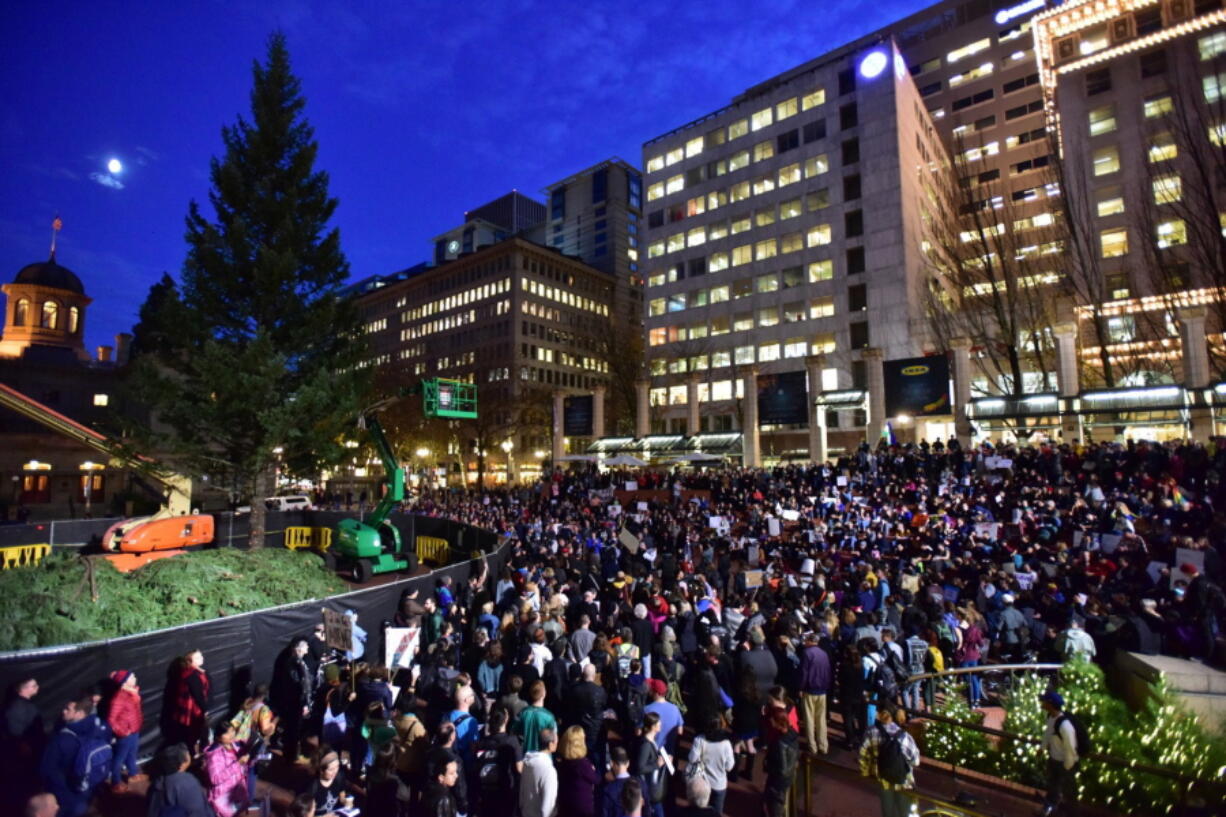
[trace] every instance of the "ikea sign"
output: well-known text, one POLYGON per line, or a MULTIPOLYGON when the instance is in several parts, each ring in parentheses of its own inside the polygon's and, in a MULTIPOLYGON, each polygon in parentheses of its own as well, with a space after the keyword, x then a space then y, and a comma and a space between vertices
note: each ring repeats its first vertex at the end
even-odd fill
POLYGON ((1047 5, 1047 0, 1027 0, 1027 1, 1008 8, 1003 9, 997 12, 994 19, 998 25, 1003 25, 1017 18, 1041 9, 1047 5))

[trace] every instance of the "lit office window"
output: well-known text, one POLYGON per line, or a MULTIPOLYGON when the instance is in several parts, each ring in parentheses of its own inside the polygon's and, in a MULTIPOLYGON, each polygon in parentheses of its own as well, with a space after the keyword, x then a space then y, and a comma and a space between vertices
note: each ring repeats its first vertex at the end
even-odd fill
POLYGON ((947 63, 951 64, 965 58, 976 54, 988 49, 991 44, 990 38, 984 38, 968 44, 949 52, 946 58, 947 63))
POLYGON ((1143 110, 1145 118, 1158 118, 1172 113, 1173 109, 1173 102, 1171 97, 1168 93, 1164 93, 1146 99, 1143 104, 1143 110))
POLYGON ((649 202, 663 197, 664 193, 664 186, 663 182, 658 182, 649 186, 647 192, 647 198, 649 202))
POLYGON ((1116 228, 1100 232, 1101 254, 1102 258, 1111 258, 1125 256, 1128 251, 1128 243, 1127 230, 1123 228, 1116 228))
POLYGON ((1102 217, 1119 214, 1125 211, 1124 201, 1120 186, 1112 186, 1096 191, 1096 200, 1097 216, 1102 217))
POLYGON ((776 256, 777 252, 777 244, 775 239, 762 240, 755 244, 755 260, 765 260, 776 256))
POLYGON ((780 238, 780 254, 786 254, 804 249, 804 239, 800 232, 786 234, 780 238))
POLYGON ((778 187, 782 187, 801 181, 801 167, 799 163, 795 163, 782 168, 778 172, 778 187))
POLYGON ((665 193, 670 194, 681 191, 684 187, 684 174, 678 174, 666 180, 665 189, 665 193))
POLYGON ((686 246, 691 247, 698 246, 706 242, 706 232, 704 227, 697 227, 688 231, 686 235, 686 246))
POLYGON ((1116 130, 1115 106, 1111 104, 1092 109, 1089 113, 1089 129, 1090 135, 1095 136, 1107 133, 1116 130))
POLYGON ((1220 55, 1226 52, 1226 31, 1217 31, 1200 38, 1197 43, 1200 60, 1205 61, 1211 60, 1220 55))
POLYGON ((1172 135, 1168 132, 1157 134, 1152 138, 1148 150, 1148 158, 1151 163, 1155 163, 1174 159, 1178 154, 1178 149, 1172 135))
POLYGON ((777 342, 760 345, 758 351, 758 358, 760 362, 768 362, 775 361, 780 359, 780 344, 777 342))
POLYGON ((648 159, 646 165, 647 172, 654 172, 664 168, 664 155, 658 155, 648 159))
POLYGON ((809 158, 805 162, 805 178, 811 178, 828 172, 829 168, 828 157, 824 154, 809 158))
POLYGON ((751 115, 751 129, 755 131, 771 125, 773 120, 772 115, 772 110, 768 107, 751 115))
POLYGON ((1218 73, 1201 78, 1205 99, 1207 103, 1215 103, 1221 100, 1226 94, 1226 73, 1218 73))
POLYGON ((788 201, 782 202, 780 206, 779 218, 781 221, 802 215, 803 209, 802 201, 799 197, 788 201))
POLYGON ((1186 223, 1181 219, 1172 219, 1158 223, 1156 229, 1156 237, 1157 245, 1161 250, 1174 246, 1187 244, 1187 238, 1186 223))
POLYGON ((809 304, 809 319, 815 319, 834 316, 834 300, 833 296, 827 296, 811 300, 809 304))
POLYGON ((822 224, 810 228, 806 236, 806 242, 808 247, 814 247, 831 243, 831 229, 829 224, 822 224))
POLYGON ((775 115, 776 121, 781 121, 795 115, 798 111, 798 102, 797 98, 792 98, 775 104, 775 115))
POLYGON ((730 141, 743 136, 748 133, 749 128, 747 119, 741 119, 728 125, 728 140, 730 141))
POLYGON ((832 261, 827 259, 808 264, 808 279, 810 283, 815 283, 833 279, 833 265, 832 261))
POLYGON ((801 97, 801 109, 804 111, 823 105, 825 101, 825 91, 821 87, 801 97))
POLYGON ((1094 151, 1093 156, 1093 172, 1094 176, 1101 176, 1110 174, 1118 171, 1120 167, 1120 160, 1117 146, 1107 146, 1094 151))
POLYGON ((678 147, 668 151, 666 154, 665 161, 666 166, 670 166, 681 161, 684 157, 684 147, 678 147))
POLYGON ((685 148, 685 155, 687 158, 695 156, 701 153, 704 147, 704 140, 702 136, 687 141, 685 148))
POLYGON ((1152 187, 1155 204, 1161 205, 1174 203, 1180 201, 1182 197, 1182 190, 1181 179, 1178 174, 1172 173, 1153 178, 1152 187))

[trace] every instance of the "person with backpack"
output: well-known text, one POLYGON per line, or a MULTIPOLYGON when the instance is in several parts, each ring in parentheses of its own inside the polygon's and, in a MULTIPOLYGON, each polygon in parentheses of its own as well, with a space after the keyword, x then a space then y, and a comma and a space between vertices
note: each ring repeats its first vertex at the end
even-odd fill
POLYGON ((800 744, 799 735, 789 719, 787 710, 775 708, 770 711, 768 722, 769 732, 772 736, 767 746, 765 763, 766 779, 763 791, 765 814, 769 817, 783 817, 788 793, 792 787, 799 763, 800 744))
POLYGON ((97 789, 108 780, 111 773, 113 755, 108 736, 104 737, 97 729, 91 716, 94 711, 94 703, 90 695, 82 695, 78 699, 66 701, 61 711, 62 726, 51 738, 43 753, 40 770, 46 790, 55 795, 60 805, 59 817, 78 817, 86 812, 97 789))
POLYGON ((1047 716, 1043 743, 1048 757, 1046 772, 1046 794, 1042 813, 1044 817, 1054 814, 1066 798, 1073 799, 1077 769, 1082 755, 1088 754, 1090 750, 1088 738, 1081 723, 1072 715, 1064 711, 1064 698, 1059 692, 1050 689, 1040 697, 1041 706, 1047 716))
POLYGON ((880 787, 880 796, 882 817, 908 817, 912 808, 912 798, 906 793, 914 788, 914 770, 920 763, 920 752, 913 738, 901 727, 905 717, 901 709, 890 706, 883 706, 877 710, 877 721, 867 732, 860 754, 860 766, 862 775, 875 779, 880 787))
MULTIPOLYGON (((679 698, 680 694, 675 681, 666 682, 656 677, 645 682, 652 701, 644 709, 644 717, 649 714, 654 714, 659 718, 660 730, 655 739, 657 746, 674 756, 683 727, 683 712, 675 702, 668 697, 673 693, 679 698)), ((662 663, 657 669, 663 669, 662 663)))
POLYGON ((1022 661, 1024 651, 1030 640, 1030 628, 1026 616, 1014 606, 1015 598, 1011 593, 1003 593, 1000 600, 1004 606, 999 615, 1000 640, 1001 644, 1001 658, 1010 661, 1022 661))
POLYGON ((523 764, 523 753, 521 743, 517 737, 506 732, 510 714, 505 708, 494 707, 486 727, 486 734, 478 740, 474 748, 473 774, 476 779, 469 790, 479 795, 477 817, 512 817, 516 803, 515 798, 507 797, 508 792, 516 791, 523 764))

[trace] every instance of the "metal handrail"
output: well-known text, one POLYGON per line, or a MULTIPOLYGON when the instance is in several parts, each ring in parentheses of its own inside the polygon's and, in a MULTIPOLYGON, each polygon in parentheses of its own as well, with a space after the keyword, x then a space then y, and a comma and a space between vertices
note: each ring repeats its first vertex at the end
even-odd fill
MULTIPOLYGON (((1082 756, 1115 766, 1131 769, 1183 782, 1226 788, 1226 781, 1209 780, 1191 776, 1165 768, 1095 752, 1082 756)), ((915 710, 903 707, 909 718, 925 719, 945 723, 980 733, 1030 744, 1042 744, 1042 739, 1008 732, 978 724, 969 723, 937 714, 927 710, 915 710)), ((925 673, 909 677, 908 682, 976 672, 1006 670, 1060 670, 1064 664, 997 664, 958 668, 935 673, 925 673)))
MULTIPOLYGON (((880 781, 874 778, 866 778, 854 769, 826 758, 804 753, 802 760, 804 771, 804 807, 806 815, 811 813, 811 804, 809 795, 811 790, 810 770, 813 764, 819 764, 839 772, 842 776, 866 784, 870 784, 875 788, 881 788, 880 781)), ((931 804, 937 808, 966 817, 994 817, 983 812, 927 794, 914 788, 906 790, 907 796, 931 804)), ((799 782, 799 773, 796 780, 799 782)))
POLYGON ((973 667, 964 667, 944 670, 940 672, 916 674, 908 677, 908 683, 913 681, 944 677, 950 675, 969 674, 977 672, 992 671, 1039 670, 1048 671, 1059 670, 1064 667, 1064 663, 1016 663, 1012 664, 983 664, 973 667))

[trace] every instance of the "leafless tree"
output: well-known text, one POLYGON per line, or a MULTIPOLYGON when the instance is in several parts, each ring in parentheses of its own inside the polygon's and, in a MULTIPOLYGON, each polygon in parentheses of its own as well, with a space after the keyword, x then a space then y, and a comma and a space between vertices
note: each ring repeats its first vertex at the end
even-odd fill
MULTIPOLYGON (((991 151, 991 145, 968 146, 961 138, 955 143, 953 165, 932 176, 936 188, 929 190, 929 201, 924 208, 929 285, 925 288, 930 329, 941 348, 948 348, 955 337, 969 338, 973 345, 972 365, 989 383, 989 390, 1017 397, 1025 392, 1026 372, 1036 372, 1044 390, 1054 389, 1054 341, 1049 330, 1054 322, 1063 234, 1057 223, 1033 218, 1042 205, 1011 195, 999 179, 999 171, 979 172, 977 151, 991 151)), ((1036 188, 1046 197, 1047 175, 1036 171, 1036 188)))

